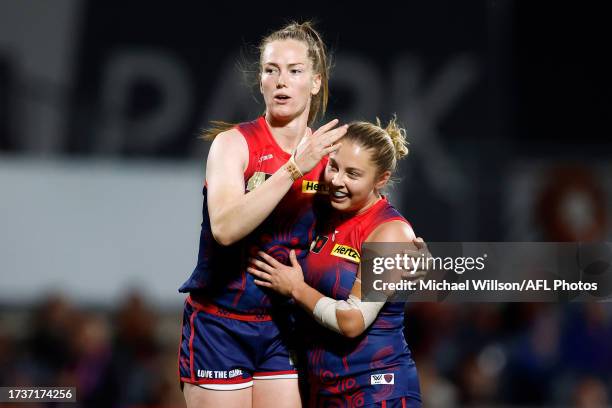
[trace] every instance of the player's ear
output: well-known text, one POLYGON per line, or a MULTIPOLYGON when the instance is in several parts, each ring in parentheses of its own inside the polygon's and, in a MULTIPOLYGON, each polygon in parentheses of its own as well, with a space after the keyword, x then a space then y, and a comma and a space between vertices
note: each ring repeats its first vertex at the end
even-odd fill
POLYGON ((317 73, 313 75, 311 93, 314 96, 318 94, 320 90, 321 84, 321 74, 317 73))
POLYGON ((388 170, 381 174, 375 184, 375 188, 380 191, 389 181, 391 174, 392 173, 388 170))
POLYGON ((259 89, 261 94, 263 95, 263 88, 262 79, 261 70, 260 73, 258 75, 259 89))

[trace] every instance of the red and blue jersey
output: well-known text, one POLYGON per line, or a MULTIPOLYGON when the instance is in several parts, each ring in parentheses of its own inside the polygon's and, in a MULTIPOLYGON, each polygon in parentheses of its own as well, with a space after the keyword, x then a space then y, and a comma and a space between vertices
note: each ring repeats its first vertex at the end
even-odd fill
MULTIPOLYGON (((314 237, 315 211, 315 201, 327 206, 328 199, 325 195, 328 191, 322 179, 327 160, 325 158, 312 170, 294 182, 291 188, 269 216, 252 232, 235 244, 227 246, 218 245, 212 235, 207 205, 207 186, 203 188, 204 201, 203 208, 203 216, 197 265, 189 279, 180 287, 179 292, 195 292, 205 296, 218 306, 238 312, 251 314, 268 313, 276 296, 269 291, 254 284, 253 276, 246 272, 249 257, 256 257, 257 251, 261 250, 273 256, 281 262, 289 264, 289 250, 294 249, 299 260, 305 257, 310 243, 314 237)), ((249 153, 249 163, 244 173, 245 193, 252 191, 279 169, 289 160, 290 155, 279 147, 269 129, 264 116, 254 121, 240 124, 236 127, 242 134, 247 142, 249 153)))
MULTIPOLYGON (((314 321, 311 316, 303 316, 299 323, 305 334, 308 364, 308 376, 311 392, 310 401, 313 406, 332 404, 339 406, 356 406, 360 403, 368 404, 405 396, 420 402, 420 393, 416 369, 403 334, 404 324, 404 304, 387 302, 381 310, 372 325, 359 337, 352 339, 340 335, 325 328, 314 321)), ((361 246, 371 232, 383 223, 396 220, 407 222, 395 208, 384 197, 364 212, 350 218, 338 212, 332 212, 327 219, 317 220, 317 238, 313 242, 308 256, 302 263, 306 282, 326 296, 340 300, 347 299, 355 281, 360 262, 361 246)))

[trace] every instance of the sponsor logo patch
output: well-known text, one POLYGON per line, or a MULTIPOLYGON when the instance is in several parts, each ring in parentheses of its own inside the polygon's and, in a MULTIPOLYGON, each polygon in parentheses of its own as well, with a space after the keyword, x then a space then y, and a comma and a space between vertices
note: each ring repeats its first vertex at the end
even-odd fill
POLYGON ((346 259, 356 263, 360 263, 360 255, 358 251, 348 246, 339 244, 335 244, 331 252, 331 255, 346 259))
POLYGON ((325 236, 317 236, 317 238, 312 242, 311 246, 310 251, 317 254, 322 250, 323 246, 327 243, 329 237, 325 236))
POLYGON ((384 374, 375 374, 371 375, 371 379, 370 381, 371 385, 387 385, 394 384, 394 373, 386 373, 384 374))
POLYGON ((302 185, 302 192, 305 193, 312 194, 316 193, 323 194, 329 194, 329 187, 324 183, 317 181, 303 180, 302 185))

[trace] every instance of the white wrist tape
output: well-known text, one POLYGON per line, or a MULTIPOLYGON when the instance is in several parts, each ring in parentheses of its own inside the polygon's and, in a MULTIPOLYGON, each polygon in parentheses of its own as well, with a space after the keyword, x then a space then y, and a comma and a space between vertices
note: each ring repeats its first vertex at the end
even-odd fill
POLYGON ((336 313, 337 310, 360 310, 364 323, 364 327, 368 328, 376 318, 379 312, 386 302, 363 302, 356 296, 350 294, 348 300, 337 300, 327 297, 321 298, 316 304, 313 311, 313 315, 318 322, 329 329, 341 334, 343 334, 339 326, 336 313))
POLYGON ((341 333, 338 323, 336 315, 336 307, 337 301, 331 298, 327 297, 323 297, 318 300, 314 308, 313 313, 316 320, 325 327, 338 333, 341 333))

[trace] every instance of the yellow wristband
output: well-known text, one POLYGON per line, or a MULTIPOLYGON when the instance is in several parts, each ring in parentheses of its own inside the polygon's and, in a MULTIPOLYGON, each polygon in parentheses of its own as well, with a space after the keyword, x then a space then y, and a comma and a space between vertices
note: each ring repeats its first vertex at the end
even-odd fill
POLYGON ((304 176, 303 175, 302 173, 299 169, 297 165, 293 156, 291 156, 289 160, 286 163, 284 167, 285 169, 289 174, 293 181, 295 181, 304 176))

